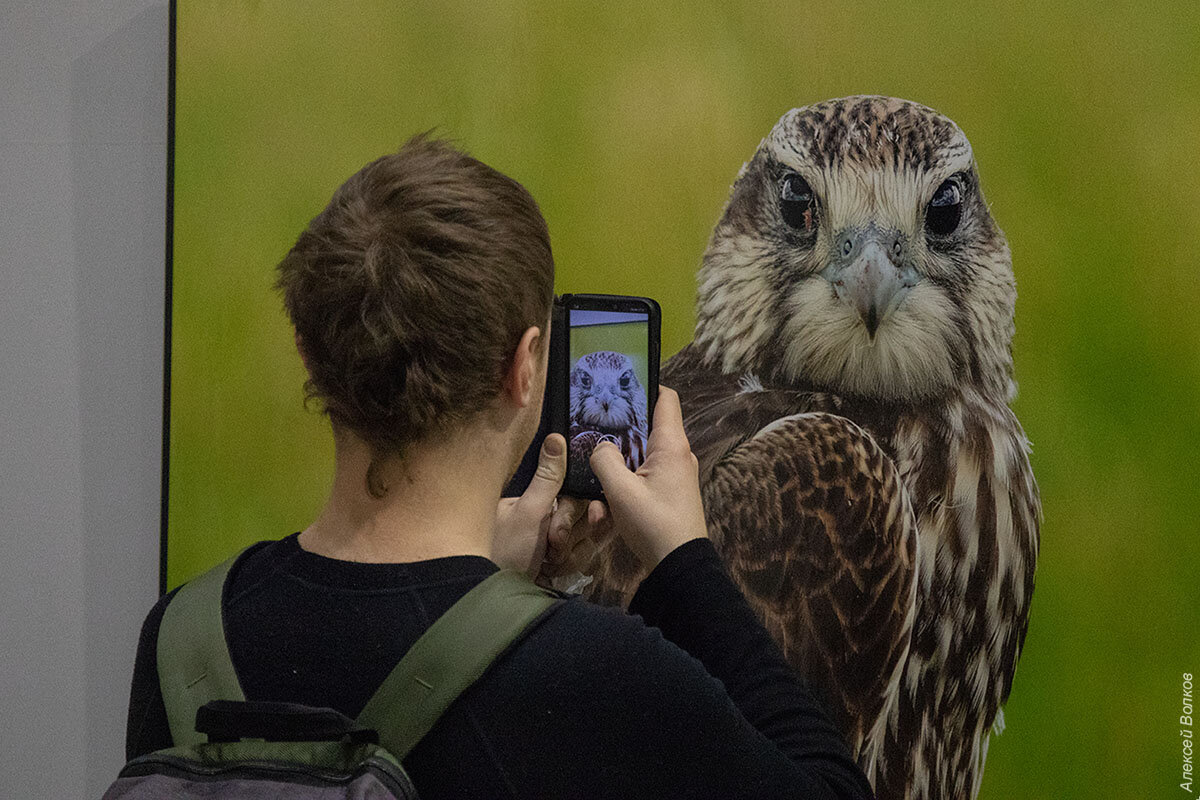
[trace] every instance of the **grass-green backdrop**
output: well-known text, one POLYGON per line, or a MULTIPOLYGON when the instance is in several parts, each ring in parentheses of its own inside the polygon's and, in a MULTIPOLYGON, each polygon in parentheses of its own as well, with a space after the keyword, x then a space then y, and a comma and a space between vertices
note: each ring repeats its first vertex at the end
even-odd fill
POLYGON ((285 535, 309 522, 328 488, 332 447, 326 424, 302 407, 302 369, 272 284, 274 266, 343 178, 417 131, 435 127, 532 189, 549 221, 558 268, 557 290, 648 295, 662 301, 664 355, 688 342, 693 323, 694 271, 736 172, 779 116, 791 107, 846 93, 883 93, 915 99, 952 115, 972 139, 993 213, 1010 238, 1019 288, 1015 353, 1021 393, 1015 407, 1033 442, 1033 463, 1044 497, 1045 525, 1031 627, 1007 714, 1008 730, 992 742, 981 798, 1181 797, 1181 673, 1200 673, 1200 560, 1198 552, 1200 413, 1200 28, 1195 0, 1138 3, 824 3, 453 1, 336 3, 325 0, 178 1, 169 579, 173 586, 246 542, 285 535))

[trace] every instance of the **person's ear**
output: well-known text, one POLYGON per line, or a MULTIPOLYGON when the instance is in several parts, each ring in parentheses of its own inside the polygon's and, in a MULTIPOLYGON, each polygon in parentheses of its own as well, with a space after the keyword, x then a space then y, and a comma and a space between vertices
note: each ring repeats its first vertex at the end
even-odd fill
POLYGON ((545 369, 542 342, 542 330, 534 325, 524 332, 515 351, 503 383, 503 389, 511 403, 518 407, 525 407, 536 401, 541 391, 540 371, 545 369))

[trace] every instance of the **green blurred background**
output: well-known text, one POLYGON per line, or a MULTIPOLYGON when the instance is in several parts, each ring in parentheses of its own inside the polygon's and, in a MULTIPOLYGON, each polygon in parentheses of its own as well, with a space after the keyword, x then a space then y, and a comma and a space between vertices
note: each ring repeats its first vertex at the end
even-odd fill
POLYGON ((1021 393, 1015 407, 1034 445, 1032 457, 1046 511, 1030 633, 1007 711, 1007 732, 993 738, 981 798, 1182 797, 1179 729, 1182 672, 1200 673, 1198 524, 1200 431, 1200 71, 1198 3, 934 4, 605 2, 180 2, 178 20, 169 564, 172 587, 247 542, 283 536, 308 524, 329 486, 332 444, 325 421, 302 408, 302 369, 272 284, 274 266, 344 178, 415 132, 435 127, 530 188, 549 220, 558 268, 557 291, 645 294, 662 302, 664 355, 691 339, 695 268, 738 169, 785 110, 854 92, 896 95, 931 105, 955 119, 972 139, 991 209, 1010 239, 1019 289, 1015 354, 1021 393))

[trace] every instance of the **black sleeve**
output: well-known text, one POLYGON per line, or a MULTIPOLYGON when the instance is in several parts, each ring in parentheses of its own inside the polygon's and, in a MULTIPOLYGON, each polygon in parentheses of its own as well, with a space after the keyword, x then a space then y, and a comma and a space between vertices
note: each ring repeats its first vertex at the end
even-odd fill
POLYGON ((786 758, 812 776, 827 790, 821 796, 844 798, 873 796, 867 780, 852 758, 846 744, 815 696, 788 664, 724 568, 710 540, 697 539, 676 549, 643 581, 629 609, 662 632, 665 638, 701 662, 708 674, 719 680, 742 716, 786 758))
POLYGON ((171 736, 158 676, 156 652, 159 628, 167 605, 176 592, 173 591, 159 600, 147 616, 141 631, 132 681, 126 733, 126 760, 173 745, 171 736))

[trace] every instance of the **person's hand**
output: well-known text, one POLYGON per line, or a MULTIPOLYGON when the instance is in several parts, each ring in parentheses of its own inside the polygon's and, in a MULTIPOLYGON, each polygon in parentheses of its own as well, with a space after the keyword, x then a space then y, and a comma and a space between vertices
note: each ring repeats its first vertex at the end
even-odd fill
POLYGON ((493 533, 492 560, 503 569, 517 569, 531 578, 537 577, 546 553, 547 539, 556 505, 556 498, 565 478, 567 459, 565 438, 559 434, 549 434, 543 442, 536 471, 524 493, 517 498, 500 498, 493 533))
POLYGON ((612 534, 612 519, 602 501, 560 496, 549 526, 546 552, 539 579, 545 583, 556 577, 586 572, 600 548, 612 534))
POLYGON ((550 434, 543 443, 536 471, 526 491, 518 498, 502 498, 499 503, 493 533, 492 560, 504 569, 517 569, 532 578, 547 582, 554 577, 581 571, 592 561, 598 548, 611 533, 611 521, 602 502, 557 496, 565 479, 567 462, 565 439, 559 434, 550 434))
POLYGON ((615 531, 624 540, 646 569, 651 570, 668 554, 682 543, 707 536, 698 480, 698 461, 691 451, 683 426, 679 396, 670 388, 660 387, 645 459, 636 472, 629 471, 619 447, 604 441, 593 450, 590 463, 604 490, 615 531))

